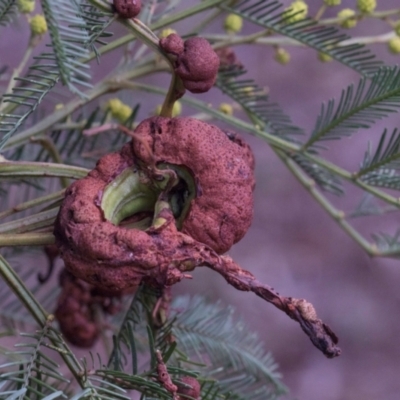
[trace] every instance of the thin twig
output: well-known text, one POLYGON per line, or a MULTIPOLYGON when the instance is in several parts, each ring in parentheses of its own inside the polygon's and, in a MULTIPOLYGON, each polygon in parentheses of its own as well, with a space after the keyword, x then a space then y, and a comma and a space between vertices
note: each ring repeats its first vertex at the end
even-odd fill
POLYGON ((220 262, 211 262, 206 265, 223 276, 227 282, 238 290, 245 291, 250 291, 276 307, 287 314, 290 318, 298 322, 303 330, 317 348, 330 359, 340 355, 341 351, 337 345, 338 339, 334 332, 323 321, 318 318, 315 310, 312 304, 305 300, 282 296, 271 287, 260 282, 249 272, 240 268, 229 256, 220 256, 220 262))

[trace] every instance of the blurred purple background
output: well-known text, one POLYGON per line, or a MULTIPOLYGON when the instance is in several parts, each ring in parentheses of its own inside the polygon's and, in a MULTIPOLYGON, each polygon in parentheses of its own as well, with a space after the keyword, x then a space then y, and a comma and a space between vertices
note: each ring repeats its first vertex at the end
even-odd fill
MULTIPOLYGON (((400 398, 400 342, 397 336, 400 332, 399 305, 400 262, 391 260, 370 259, 363 250, 346 235, 301 186, 262 140, 244 134, 255 151, 257 183, 255 195, 255 216, 250 232, 229 253, 242 267, 251 271, 261 281, 271 285, 284 295, 306 299, 313 303, 319 315, 339 336, 343 355, 330 361, 315 349, 296 323, 279 311, 254 295, 235 291, 213 272, 206 270, 195 271, 193 281, 186 281, 175 287, 175 293, 201 293, 235 306, 239 315, 243 316, 250 330, 257 331, 280 365, 284 383, 292 390, 287 399, 312 400, 394 400, 400 398)), ((323 64, 317 60, 316 51, 300 48, 287 48, 292 56, 291 62, 285 66, 275 63, 272 48, 256 46, 237 46, 237 53, 259 85, 267 87, 272 101, 278 102, 297 124, 309 131, 314 124, 321 102, 340 95, 340 90, 350 83, 358 81, 358 74, 336 62, 323 64)), ((333 143, 330 150, 321 154, 351 170, 357 169, 369 140, 376 143, 385 125, 391 129, 400 125, 400 117, 396 115, 376 125, 370 132, 360 132, 352 138, 333 143)), ((7 40, 0 40, 0 64, 14 65, 23 54, 27 37, 26 28, 21 22, 6 30, 7 40)), ((393 234, 399 225, 399 218, 393 214, 386 219, 366 217, 359 224, 367 234, 382 228, 393 234)), ((141 93, 123 92, 120 98, 133 104, 144 99, 141 111, 141 118, 147 117, 162 99, 141 93)), ((389 32, 389 26, 382 21, 366 20, 351 31, 352 35, 369 36, 389 32)), ((399 63, 400 57, 389 54, 384 44, 372 45, 374 52, 389 64, 399 63)), ((115 64, 115 56, 104 56, 100 66, 94 68, 98 76, 106 74, 115 64)), ((350 191, 348 196, 339 202, 346 212, 359 202, 362 194, 350 191)), ((216 106, 222 101, 230 100, 214 90, 198 99, 209 101, 216 106)), ((378 9, 383 10, 400 6, 399 0, 379 0, 378 9)), ((356 0, 346 0, 325 15, 332 16, 343 7, 355 8, 356 0)), ((315 14, 323 0, 308 0, 311 14, 315 14)), ((146 81, 168 85, 166 74, 146 81)), ((208 33, 221 31, 221 19, 207 29, 208 33)), ((193 22, 179 25, 182 33, 193 22)), ((245 32, 251 32, 255 29, 245 22, 245 32)), ((54 98, 46 103, 54 107, 54 98)), ((190 115, 192 111, 185 108, 184 114, 190 115)))

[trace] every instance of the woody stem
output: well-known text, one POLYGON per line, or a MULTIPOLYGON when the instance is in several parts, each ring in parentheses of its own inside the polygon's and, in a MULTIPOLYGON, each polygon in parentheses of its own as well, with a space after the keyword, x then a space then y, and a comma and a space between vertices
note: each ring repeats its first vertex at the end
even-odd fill
POLYGON ((171 118, 172 116, 173 108, 175 101, 182 97, 185 92, 185 88, 183 86, 182 80, 174 73, 172 73, 172 76, 169 89, 166 96, 161 109, 160 116, 171 118))

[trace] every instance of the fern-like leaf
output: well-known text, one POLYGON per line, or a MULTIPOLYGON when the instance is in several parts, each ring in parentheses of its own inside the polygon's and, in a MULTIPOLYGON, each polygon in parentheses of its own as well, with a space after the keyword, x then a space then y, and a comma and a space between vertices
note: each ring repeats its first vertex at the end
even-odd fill
POLYGON ((275 0, 244 0, 232 5, 222 5, 221 7, 229 12, 234 13, 258 25, 293 39, 319 51, 328 54, 333 58, 351 68, 366 76, 374 74, 382 63, 375 60, 375 56, 366 48, 360 44, 355 44, 344 46, 339 44, 350 37, 340 32, 334 27, 330 27, 319 25, 317 21, 307 18, 303 20, 288 24, 285 20, 289 20, 291 16, 286 12, 281 11, 282 4, 275 0))
POLYGON ((390 252, 392 257, 400 258, 400 228, 393 236, 385 233, 376 234, 372 235, 379 250, 383 252, 390 252))
POLYGON ((17 350, 12 353, 20 358, 16 361, 11 361, 0 365, 0 371, 7 371, 0 374, 0 382, 5 382, 0 393, 0 399, 13 399, 18 400, 35 398, 39 400, 68 398, 60 388, 70 382, 64 377, 59 370, 60 366, 52 360, 52 358, 43 353, 43 348, 49 340, 48 335, 55 333, 49 326, 45 326, 42 330, 38 331, 34 334, 20 334, 29 341, 16 345, 17 350))
POLYGON ((396 190, 400 190, 400 175, 396 169, 383 168, 378 170, 374 171, 362 176, 362 180, 372 186, 396 190))
POLYGON ((43 99, 53 88, 59 80, 59 75, 55 65, 42 64, 40 60, 30 67, 26 76, 22 78, 16 78, 21 84, 21 86, 13 88, 13 92, 8 94, 3 94, 2 101, 5 103, 12 103, 18 106, 17 110, 22 112, 17 114, 15 110, 12 114, 0 114, 0 135, 2 135, 0 139, 0 151, 7 141, 22 125, 26 120, 37 108, 43 99))
POLYGON ((378 171, 384 169, 382 168, 396 170, 400 168, 400 133, 395 128, 386 144, 387 130, 385 129, 381 137, 376 150, 373 155, 370 142, 360 169, 357 174, 357 176, 368 175, 369 173, 378 171))
MULTIPOLYGON (((104 125, 108 113, 104 112, 97 108, 87 116, 79 115, 76 119, 77 124, 82 123, 81 127, 77 129, 71 129, 63 132, 59 131, 54 131, 50 133, 50 138, 55 144, 59 152, 61 157, 65 163, 73 163, 88 168, 93 167, 96 161, 102 156, 107 153, 118 150, 125 143, 129 140, 129 137, 121 131, 116 131, 108 132, 91 136, 86 136, 82 134, 83 131, 94 127, 104 125), (77 154, 81 155, 80 156, 77 164, 77 154)), ((136 105, 133 109, 132 113, 124 125, 130 128, 135 120, 140 106, 136 105)), ((40 156, 35 159, 44 161, 44 160, 40 156)))
MULTIPOLYGON (((2 306, 0 309, 0 320, 2 326, 13 331, 18 330, 22 332, 37 326, 35 321, 24 305, 11 291, 3 279, 0 283, 0 303, 2 306)), ((37 260, 38 269, 27 269, 21 260, 21 254, 10 254, 13 249, 8 249, 7 259, 13 259, 13 268, 20 276, 23 281, 29 284, 29 288, 33 294, 44 308, 52 310, 60 291, 58 287, 49 288, 44 286, 38 282, 37 276, 40 264, 39 263, 41 254, 37 251, 31 250, 24 256, 37 260)))
MULTIPOLYGON (((97 108, 89 114, 84 113, 77 116, 74 120, 77 128, 62 130, 55 129, 51 131, 44 137, 54 145, 64 163, 90 168, 93 168, 97 160, 106 153, 114 151, 121 148, 124 143, 130 139, 127 135, 119 131, 108 132, 86 137, 81 131, 103 125, 107 117, 107 112, 101 112, 100 108, 97 108)), ((47 192, 53 192, 59 190, 59 183, 56 179, 43 185, 42 181, 35 179, 28 180, 26 179, 0 181, 0 212, 7 208, 15 206, 15 195, 25 200, 32 199, 42 196, 47 192)), ((5 153, 6 158, 13 161, 18 161, 22 160, 27 161, 46 162, 53 161, 48 151, 39 145, 34 146, 31 142, 5 153)), ((140 106, 137 104, 124 126, 131 126, 135 120, 140 106)), ((25 211, 22 215, 27 215, 25 211)))
POLYGON ((22 125, 26 120, 37 108, 43 99, 53 88, 60 79, 67 85, 72 92, 82 95, 77 85, 92 86, 87 82, 90 78, 88 71, 89 67, 81 61, 89 55, 89 47, 96 51, 93 44, 101 37, 110 35, 104 31, 112 19, 107 14, 96 11, 91 14, 92 8, 84 4, 79 5, 74 1, 64 0, 56 2, 48 0, 43 0, 42 5, 49 27, 50 34, 52 39, 52 52, 45 52, 35 58, 37 62, 29 68, 26 77, 16 78, 20 85, 13 88, 13 92, 3 95, 2 102, 15 104, 19 107, 11 113, 0 114, 0 151, 6 142, 22 125))
POLYGON ((124 371, 126 365, 130 363, 134 376, 138 370, 137 360, 135 331, 141 322, 145 312, 151 312, 155 303, 156 297, 156 293, 152 290, 143 286, 141 286, 136 292, 129 309, 126 314, 118 334, 113 337, 113 347, 110 358, 107 366, 115 371, 124 371), (130 355, 130 360, 128 360, 127 355, 130 355))
POLYGON ((400 69, 397 66, 393 67, 383 67, 373 76, 370 82, 365 78, 361 78, 356 88, 352 84, 343 90, 339 101, 337 105, 334 99, 330 100, 327 105, 323 104, 321 110, 310 138, 304 146, 304 148, 308 148, 314 145, 317 141, 338 139, 350 135, 359 129, 364 128, 368 128, 373 125, 376 121, 385 117, 389 114, 397 111, 400 107, 400 69))
POLYGON ((244 376, 246 372, 233 374, 228 371, 220 371, 220 374, 215 374, 215 380, 210 382, 209 380, 202 385, 202 400, 248 400, 251 395, 251 400, 275 400, 281 397, 283 392, 278 393, 274 392, 266 392, 264 388, 260 388, 255 390, 251 387, 254 385, 254 381, 253 377, 249 376, 244 380, 244 376), (251 390, 245 392, 242 391, 247 389, 242 387, 245 381, 245 385, 251 390))
POLYGON ((280 375, 277 371, 277 366, 269 353, 265 352, 259 338, 254 334, 245 329, 243 323, 234 318, 234 312, 232 308, 227 308, 218 303, 214 304, 207 303, 200 297, 195 297, 190 300, 186 297, 180 297, 173 302, 172 309, 177 310, 183 310, 172 317, 177 319, 173 324, 173 333, 177 340, 179 349, 190 355, 193 360, 209 365, 208 371, 210 376, 225 380, 227 391, 229 387, 229 377, 235 377, 235 391, 247 395, 259 390, 264 397, 253 397, 257 399, 267 398, 267 394, 282 394, 286 390, 280 381, 280 375), (221 366, 224 369, 218 370, 221 366), (246 379, 250 376, 250 381, 246 379))
MULTIPOLYGON (((105 374, 97 373, 98 370, 95 367, 93 359, 92 358, 93 363, 89 373, 89 369, 86 365, 84 366, 88 387, 80 391, 68 399, 71 400, 129 400, 132 398, 126 394, 126 390, 121 387, 122 380, 111 382, 114 380, 107 378, 105 380, 105 374)), ((98 360, 101 362, 100 355, 98 360)))
POLYGON ((59 71, 62 83, 67 86, 72 92, 83 96, 83 94, 76 85, 91 86, 88 82, 91 78, 88 72, 89 68, 88 64, 83 64, 81 60, 88 57, 89 51, 85 44, 89 42, 89 37, 86 30, 77 27, 86 23, 81 17, 79 7, 75 0, 59 0, 56 2, 49 0, 42 0, 41 4, 45 15, 52 43, 52 53, 44 53, 39 57, 55 62, 59 71))
POLYGON ((16 0, 0 0, 0 26, 6 26, 10 23, 17 12, 16 0))
POLYGON ((216 85, 224 93, 241 105, 244 110, 251 116, 253 116, 266 125, 265 129, 269 130, 272 134, 293 140, 292 136, 302 134, 302 130, 291 123, 290 117, 287 116, 276 103, 271 103, 263 88, 257 86, 253 79, 246 79, 238 80, 239 77, 246 73, 246 70, 241 67, 229 67, 220 71, 217 78, 216 85))
POLYGON ((388 205, 380 206, 373 195, 369 193, 364 193, 364 194, 360 202, 355 209, 349 216, 351 218, 355 218, 376 215, 384 215, 388 213, 396 212, 400 211, 398 207, 388 205))
POLYGON ((343 194, 344 192, 341 181, 337 176, 313 162, 308 159, 300 153, 295 154, 288 154, 305 173, 312 178, 319 187, 323 190, 339 196, 343 194))
POLYGON ((80 18, 81 17, 85 23, 75 24, 69 27, 74 28, 85 29, 87 33, 86 41, 82 44, 94 51, 98 60, 100 55, 95 45, 97 43, 105 46, 106 42, 102 39, 110 37, 114 34, 113 33, 105 31, 114 19, 112 14, 106 13, 93 6, 86 1, 82 1, 79 5, 80 18))
POLYGON ((383 187, 398 190, 400 190, 400 133, 395 129, 392 133, 388 141, 386 141, 387 133, 386 128, 381 136, 381 137, 377 147, 374 153, 372 153, 371 145, 369 144, 359 171, 355 174, 365 182, 373 186, 383 187))

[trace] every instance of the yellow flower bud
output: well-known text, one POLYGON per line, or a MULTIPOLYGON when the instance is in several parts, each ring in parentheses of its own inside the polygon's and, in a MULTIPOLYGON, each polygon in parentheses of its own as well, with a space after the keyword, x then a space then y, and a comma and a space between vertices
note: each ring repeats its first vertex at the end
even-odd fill
POLYGON ((172 112, 172 117, 176 117, 180 115, 182 111, 182 105, 179 101, 175 101, 172 112))
POLYGON ((352 18, 356 14, 354 10, 346 8, 346 9, 341 10, 337 15, 338 18, 342 20, 339 24, 344 28, 349 29, 354 27, 355 25, 356 27, 357 22, 356 18, 352 18))
POLYGON ((318 53, 318 58, 320 61, 325 63, 328 62, 332 61, 332 57, 328 54, 321 52, 318 53))
POLYGON ((219 111, 227 115, 233 115, 233 108, 231 104, 225 103, 221 103, 219 106, 219 111))
POLYGON ((340 5, 341 4, 341 0, 324 0, 324 4, 331 7, 340 5))
POLYGON ((107 107, 110 111, 112 117, 122 123, 124 122, 129 118, 132 113, 132 108, 122 102, 117 98, 112 98, 114 99, 110 99, 107 103, 107 107))
POLYGON ((48 28, 47 27, 47 23, 45 18, 44 15, 38 14, 34 16, 33 16, 30 21, 31 34, 34 35, 42 35, 47 32, 48 28))
POLYGON ((229 14, 225 19, 224 23, 224 27, 225 31, 229 34, 234 34, 240 32, 242 28, 243 24, 243 20, 241 16, 234 14, 229 14))
POLYGON ((17 0, 17 6, 20 13, 26 14, 30 13, 34 10, 35 6, 35 0, 17 0))
POLYGON ((64 106, 64 104, 62 103, 57 103, 55 106, 55 111, 61 110, 64 106))
MULTIPOLYGON (((175 101, 172 111, 172 115, 171 115, 173 118, 178 116, 181 114, 182 110, 182 106, 181 102, 177 101, 175 101)), ((155 110, 154 113, 156 115, 161 115, 162 105, 158 105, 155 110)))
POLYGON ((283 65, 285 65, 289 63, 291 57, 289 52, 282 48, 278 48, 275 53, 274 59, 279 63, 283 65))
POLYGON ((250 86, 246 87, 245 86, 242 90, 244 94, 245 92, 248 96, 252 96, 254 93, 254 88, 250 86))
POLYGON ((166 37, 170 35, 170 34, 177 33, 176 30, 175 30, 171 28, 166 28, 164 29, 160 32, 159 37, 161 39, 166 37))
POLYGON ((122 123, 126 121, 130 116, 132 113, 132 108, 129 106, 125 104, 122 104, 118 111, 114 116, 114 118, 118 120, 122 123))
POLYGON ((115 113, 120 107, 123 103, 117 98, 112 98, 114 99, 110 99, 107 103, 107 105, 106 107, 110 110, 111 114, 115 113))
POLYGON ((400 52, 400 37, 394 37, 388 41, 388 48, 391 53, 395 54, 399 54, 400 52))
POLYGON ((308 11, 308 6, 304 1, 300 0, 294 0, 296 1, 292 2, 290 6, 286 8, 282 16, 286 17, 290 15, 290 17, 285 19, 285 23, 289 24, 290 23, 296 22, 302 20, 306 18, 308 11), (296 15, 291 15, 294 14, 296 15))
POLYGON ((357 7, 361 13, 370 13, 374 11, 377 5, 376 0, 357 0, 357 7))

